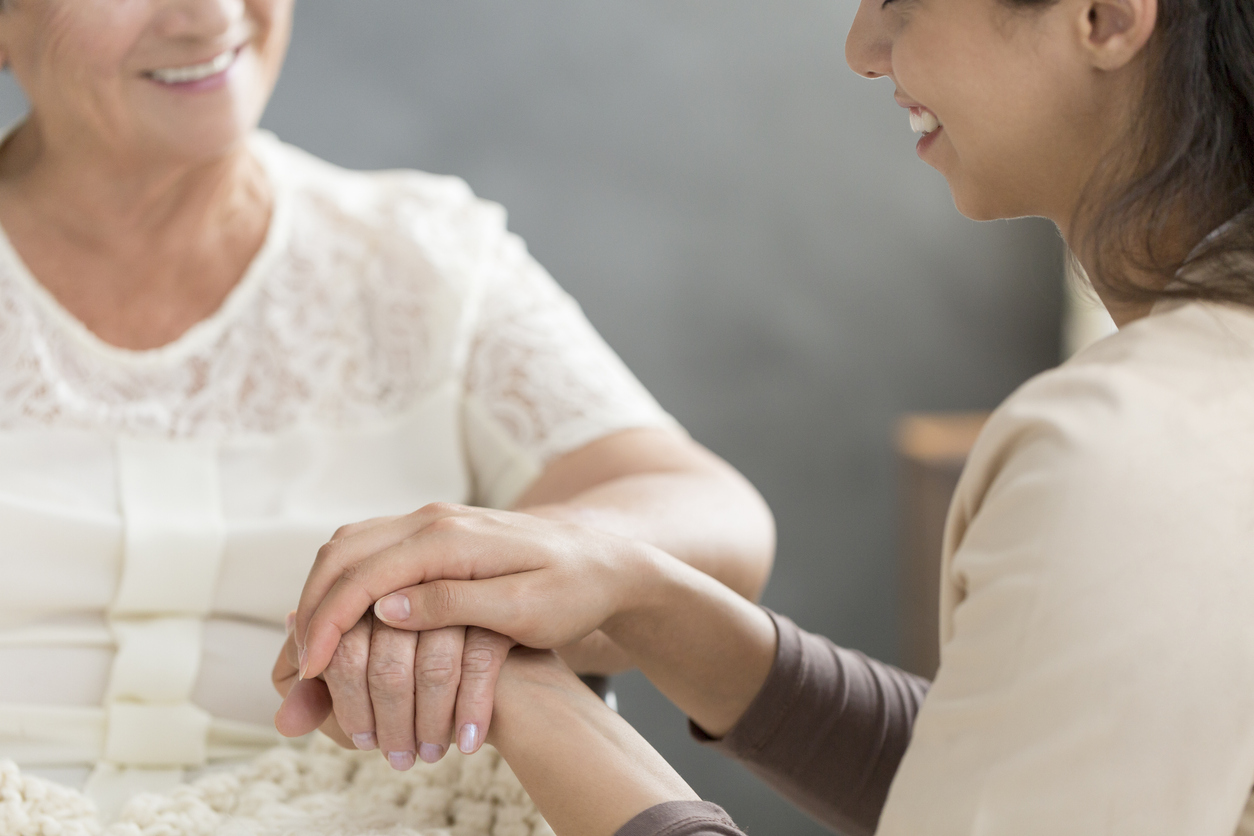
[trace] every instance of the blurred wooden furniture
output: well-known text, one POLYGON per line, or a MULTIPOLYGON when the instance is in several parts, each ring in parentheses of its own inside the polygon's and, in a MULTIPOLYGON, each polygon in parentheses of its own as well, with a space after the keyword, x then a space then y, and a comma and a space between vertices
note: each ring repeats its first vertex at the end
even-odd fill
POLYGON ((950 502, 966 458, 988 416, 985 412, 973 413, 918 413, 905 415, 898 424, 897 451, 900 462, 901 488, 900 581, 900 613, 899 617, 900 663, 905 670, 931 678, 935 673, 939 662, 938 613, 940 566, 944 526, 950 502))

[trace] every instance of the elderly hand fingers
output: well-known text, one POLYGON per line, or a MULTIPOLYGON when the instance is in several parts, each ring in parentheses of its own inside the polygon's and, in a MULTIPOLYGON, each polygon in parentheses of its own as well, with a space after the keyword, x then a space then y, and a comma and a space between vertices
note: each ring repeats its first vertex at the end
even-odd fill
POLYGON ((330 695, 324 682, 317 680, 306 680, 296 682, 285 697, 275 716, 275 727, 285 737, 297 737, 308 733, 319 727, 330 715, 332 707, 330 695))
POLYGON ((428 763, 435 763, 443 757, 451 738, 466 628, 458 626, 419 633, 415 664, 415 680, 416 734, 419 744, 419 757, 428 763))
POLYGON ((343 748, 352 750, 358 748, 353 741, 340 727, 333 713, 319 726, 319 730, 333 740, 343 748))
POLYGON ((478 627, 467 629, 462 656, 462 669, 455 714, 456 743, 461 753, 471 754, 480 748, 487 736, 493 711, 495 691, 501 668, 515 642, 504 635, 478 627))
POLYGON ((418 636, 412 632, 392 629, 375 621, 367 667, 367 680, 375 723, 375 730, 379 747, 395 769, 406 770, 413 766, 417 752, 414 725, 414 663, 418 636))
POLYGON ((297 653, 293 636, 289 633, 286 640, 277 658, 272 670, 272 682, 280 695, 285 697, 297 680, 298 676, 298 668, 297 653))
POLYGON ((352 629, 343 636, 323 676, 328 686, 333 703, 336 722, 358 750, 374 750, 378 743, 375 731, 375 721, 367 679, 371 645, 373 619, 368 612, 352 629))

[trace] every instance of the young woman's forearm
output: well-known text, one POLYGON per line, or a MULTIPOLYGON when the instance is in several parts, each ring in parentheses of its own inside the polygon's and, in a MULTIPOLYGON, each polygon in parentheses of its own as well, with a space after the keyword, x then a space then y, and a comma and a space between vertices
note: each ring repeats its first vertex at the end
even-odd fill
POLYGON ((624 606, 602 626, 602 631, 622 649, 657 688, 710 735, 720 737, 733 727, 748 708, 768 677, 775 657, 777 641, 775 627, 768 615, 760 608, 703 573, 664 554, 651 553, 630 570, 640 573, 624 606))
MULTIPOLYGON (((528 514, 570 522, 651 544, 715 579, 749 600, 757 600, 765 586, 775 554, 773 518, 758 494, 729 467, 723 472, 650 473, 625 476, 592 487, 560 503, 525 509, 528 514)), ((562 652, 564 660, 582 674, 612 674, 636 667, 628 655, 600 633, 562 652)))

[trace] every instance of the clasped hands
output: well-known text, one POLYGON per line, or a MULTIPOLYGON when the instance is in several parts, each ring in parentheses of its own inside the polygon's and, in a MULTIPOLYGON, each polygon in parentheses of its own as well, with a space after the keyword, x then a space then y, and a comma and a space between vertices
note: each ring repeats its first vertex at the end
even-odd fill
POLYGON ((407 516, 371 520, 342 528, 318 553, 295 613, 288 617, 288 638, 273 671, 274 684, 285 699, 275 719, 280 733, 294 737, 319 728, 346 748, 381 749, 395 769, 409 769, 417 759, 438 762, 451 743, 469 754, 488 740, 501 671, 515 644, 542 650, 562 649, 571 660, 605 655, 613 646, 598 629, 621 607, 629 590, 632 560, 651 558, 648 546, 619 537, 526 514, 435 503, 407 516))

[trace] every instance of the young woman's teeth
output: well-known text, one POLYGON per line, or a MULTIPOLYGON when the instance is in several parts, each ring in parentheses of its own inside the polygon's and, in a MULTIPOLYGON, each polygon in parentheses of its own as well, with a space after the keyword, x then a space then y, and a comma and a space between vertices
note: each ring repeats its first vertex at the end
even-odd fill
POLYGON ((909 115, 911 128, 913 132, 918 133, 928 134, 938 129, 941 125, 935 114, 928 110, 920 108, 910 108, 909 115))
POLYGON ((148 73, 149 77, 161 83, 168 84, 183 84, 202 80, 216 75, 223 72, 231 66, 237 54, 236 50, 228 50, 210 61, 199 64, 181 67, 153 70, 148 73))

